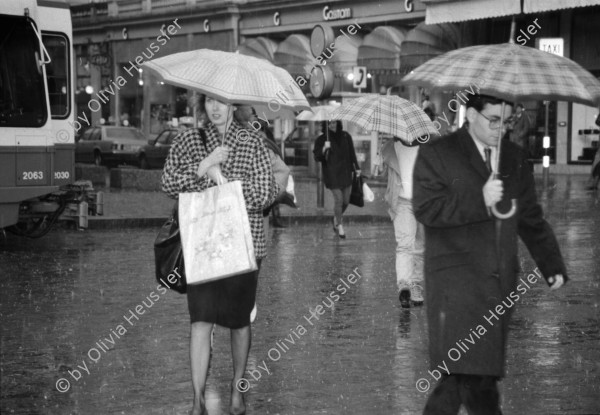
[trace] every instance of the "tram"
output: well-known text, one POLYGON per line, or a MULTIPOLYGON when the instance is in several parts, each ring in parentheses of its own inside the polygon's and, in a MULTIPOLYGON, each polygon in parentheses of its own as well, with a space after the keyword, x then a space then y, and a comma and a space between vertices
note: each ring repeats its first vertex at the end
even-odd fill
POLYGON ((94 193, 90 182, 74 182, 74 175, 74 75, 71 16, 69 7, 65 0, 11 0, 0 2, 0 228, 25 236, 36 237, 44 235, 58 219, 75 219, 80 227, 87 227, 87 213, 101 214, 101 194, 94 193))

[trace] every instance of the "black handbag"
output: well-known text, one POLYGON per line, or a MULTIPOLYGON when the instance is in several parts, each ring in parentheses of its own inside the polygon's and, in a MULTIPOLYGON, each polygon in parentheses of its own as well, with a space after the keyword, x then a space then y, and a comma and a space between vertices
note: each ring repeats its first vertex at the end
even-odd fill
POLYGON ((186 293, 187 284, 185 274, 184 260, 178 221, 178 204, 176 202, 171 216, 161 228, 154 242, 154 246, 156 277, 157 282, 165 287, 176 291, 182 294, 186 293))
MULTIPOLYGON (((171 216, 161 228, 154 242, 155 266, 156 281, 165 287, 176 291, 182 294, 186 294, 187 281, 186 281, 184 260, 178 220, 178 202, 176 202, 171 216)), ((205 149, 209 153, 206 144, 207 139, 205 131, 199 127, 198 131, 205 149)))
POLYGON ((364 205, 363 182, 362 175, 358 175, 355 173, 353 173, 353 179, 352 186, 349 203, 359 207, 363 207, 364 205))

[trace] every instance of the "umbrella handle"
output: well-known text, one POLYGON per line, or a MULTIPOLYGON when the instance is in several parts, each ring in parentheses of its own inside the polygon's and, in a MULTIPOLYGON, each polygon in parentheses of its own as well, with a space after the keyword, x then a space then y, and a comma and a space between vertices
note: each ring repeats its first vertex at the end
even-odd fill
POLYGON ((491 208, 492 212, 493 212, 494 216, 500 219, 507 219, 511 217, 516 213, 517 207, 517 200, 515 199, 511 199, 511 207, 509 211, 505 213, 501 213, 494 204, 491 208))

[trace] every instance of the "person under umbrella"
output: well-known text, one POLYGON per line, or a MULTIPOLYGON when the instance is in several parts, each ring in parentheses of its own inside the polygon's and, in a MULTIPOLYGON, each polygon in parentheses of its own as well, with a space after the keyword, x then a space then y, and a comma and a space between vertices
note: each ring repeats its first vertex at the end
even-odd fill
POLYGON ((342 125, 341 121, 336 121, 336 132, 328 130, 327 122, 323 122, 322 126, 323 132, 316 140, 313 152, 315 160, 322 163, 323 174, 325 186, 331 191, 334 199, 333 231, 343 240, 346 236, 342 221, 342 216, 349 204, 353 177, 353 172, 358 176, 361 172, 357 159, 351 135, 342 129, 342 125))
POLYGON ((456 132, 420 147, 413 174, 413 208, 416 218, 425 226, 425 289, 429 335, 429 362, 432 370, 441 370, 438 384, 430 395, 424 410, 424 415, 457 414, 463 404, 469 414, 501 414, 497 382, 505 373, 506 346, 510 317, 516 303, 531 287, 518 280, 518 253, 517 236, 523 240, 539 269, 526 278, 532 285, 543 275, 551 289, 559 289, 568 279, 558 242, 537 201, 533 176, 526 162, 526 154, 513 142, 502 142, 503 150, 497 165, 494 156, 510 121, 513 104, 491 96, 473 95, 467 103, 467 124, 456 132), (503 221, 490 215, 490 208, 498 203, 504 211, 504 199, 515 199, 519 202, 517 212, 503 221), (456 348, 460 341, 470 343, 463 354, 456 348), (502 172, 501 180, 494 177, 497 171, 502 172))
POLYGON ((245 274, 187 287, 187 296, 191 325, 190 349, 192 380, 194 395, 192 415, 207 415, 204 395, 211 353, 211 333, 215 324, 229 328, 231 332, 231 343, 234 372, 231 387, 230 414, 238 415, 246 413, 243 392, 246 388, 244 377, 251 341, 250 315, 254 305, 261 261, 266 255, 266 244, 262 215, 263 209, 273 203, 279 189, 274 179, 268 154, 260 136, 253 131, 244 128, 232 117, 236 108, 211 98, 200 95, 200 109, 206 112, 208 120, 204 128, 206 143, 199 129, 190 129, 178 135, 175 139, 164 167, 162 178, 162 189, 171 197, 176 199, 181 192, 198 192, 230 180, 241 180, 250 224, 255 253, 257 258, 258 270, 245 274))
POLYGON ((388 140, 382 147, 381 153, 388 177, 385 199, 389 207, 389 213, 393 223, 396 242, 396 277, 400 303, 403 308, 408 308, 412 305, 422 305, 424 300, 423 295, 423 232, 422 225, 417 222, 412 207, 412 190, 413 180, 412 175, 420 143, 416 140, 409 144, 395 136, 393 140, 388 140))

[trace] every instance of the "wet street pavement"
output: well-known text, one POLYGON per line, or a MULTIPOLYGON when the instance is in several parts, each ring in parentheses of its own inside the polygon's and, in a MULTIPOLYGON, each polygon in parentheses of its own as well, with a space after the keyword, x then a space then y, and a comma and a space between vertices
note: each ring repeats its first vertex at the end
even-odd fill
MULTIPOLYGON (((188 414, 192 396, 188 354, 189 324, 185 295, 158 292, 154 277, 152 244, 157 228, 84 231, 56 230, 38 241, 0 235, 0 316, 2 324, 0 346, 1 391, 0 414, 188 414)), ((428 395, 415 388, 420 378, 435 382, 428 373, 426 308, 400 309, 395 286, 393 225, 381 223, 348 225, 346 240, 337 240, 329 225, 315 224, 270 231, 270 253, 262 265, 248 376, 251 388, 246 397, 249 414, 420 414, 428 395)), ((571 279, 565 288, 553 292, 539 280, 518 302, 509 339, 506 378, 500 383, 503 414, 600 414, 600 195, 583 190, 582 177, 565 177, 539 197, 557 234, 571 279)), ((232 370, 228 329, 216 328, 207 395, 209 415, 227 414, 232 370)), ((523 275, 531 273, 536 266, 521 248, 523 275)))

